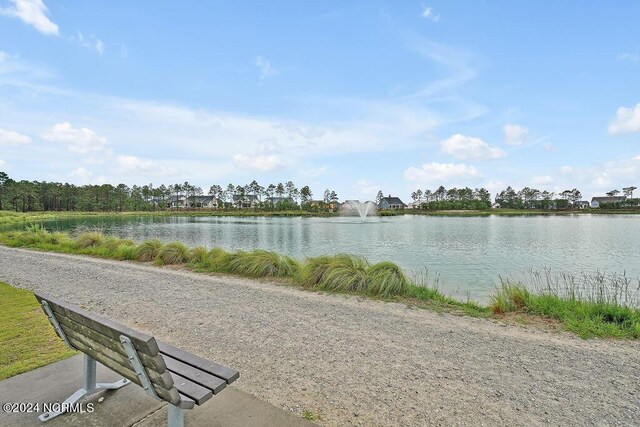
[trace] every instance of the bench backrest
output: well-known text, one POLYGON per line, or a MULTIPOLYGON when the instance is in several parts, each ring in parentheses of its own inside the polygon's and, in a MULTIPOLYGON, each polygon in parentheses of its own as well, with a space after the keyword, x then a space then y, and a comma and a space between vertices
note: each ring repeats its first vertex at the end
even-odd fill
POLYGON ((64 335, 60 337, 67 340, 72 347, 90 356, 105 366, 144 388, 145 386, 136 373, 134 366, 121 340, 122 336, 128 338, 135 349, 156 394, 161 399, 176 405, 180 402, 181 398, 180 394, 174 386, 172 377, 159 350, 157 342, 153 337, 127 327, 68 303, 52 297, 43 293, 34 293, 44 310, 43 301, 48 305, 64 335))

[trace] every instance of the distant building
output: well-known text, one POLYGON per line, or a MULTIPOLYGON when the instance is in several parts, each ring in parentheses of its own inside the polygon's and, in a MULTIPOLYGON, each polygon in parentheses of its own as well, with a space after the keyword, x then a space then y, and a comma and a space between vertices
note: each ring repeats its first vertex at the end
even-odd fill
POLYGON ((390 195, 387 197, 382 197, 378 205, 379 209, 390 209, 394 210, 399 209, 403 209, 407 206, 397 197, 393 197, 390 195))
POLYGON ((185 196, 181 195, 175 196, 177 195, 171 195, 167 200, 167 207, 172 208, 183 208, 187 207, 187 200, 185 196))
POLYGON ((233 203, 236 208, 244 209, 245 208, 255 208, 258 203, 258 199, 256 195, 233 195, 233 203))
POLYGON ((574 208, 583 209, 588 208, 590 207, 590 203, 587 201, 577 201, 572 203, 574 208))
POLYGON ((593 197, 591 201, 591 207, 593 208, 597 208, 599 207, 601 203, 612 203, 625 201, 628 198, 625 196, 605 196, 601 197, 593 197))
POLYGON ((191 196, 188 201, 189 207, 194 208, 218 208, 218 200, 212 196, 207 196, 201 195, 203 196, 191 196))

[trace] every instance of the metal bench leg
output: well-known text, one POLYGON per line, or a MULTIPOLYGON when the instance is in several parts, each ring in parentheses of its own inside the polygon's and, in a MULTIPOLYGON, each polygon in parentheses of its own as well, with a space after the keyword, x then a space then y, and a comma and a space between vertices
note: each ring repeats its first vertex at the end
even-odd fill
POLYGON ((38 417, 42 422, 47 421, 65 413, 70 406, 86 396, 105 389, 118 389, 130 384, 129 380, 125 378, 113 383, 96 383, 96 360, 85 354, 84 357, 84 387, 78 390, 63 402, 60 406, 61 411, 57 411, 45 412, 38 417))
POLYGON ((171 404, 168 404, 168 427, 184 427, 184 411, 183 409, 171 404))

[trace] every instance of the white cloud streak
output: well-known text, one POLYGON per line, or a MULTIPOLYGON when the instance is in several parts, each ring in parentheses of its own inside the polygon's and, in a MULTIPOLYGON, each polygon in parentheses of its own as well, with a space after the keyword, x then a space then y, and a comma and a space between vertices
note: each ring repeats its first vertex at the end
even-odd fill
POLYGON ((261 56, 257 56, 255 62, 256 66, 260 69, 260 80, 262 80, 275 75, 279 72, 274 68, 273 68, 270 62, 265 58, 261 56))
POLYGON ((525 141, 528 135, 528 129, 524 127, 514 124, 506 124, 503 128, 505 139, 506 144, 515 146, 520 145, 525 141))
POLYGON ((29 136, 13 131, 2 129, 0 127, 0 146, 18 145, 22 145, 27 144, 31 142, 31 138, 29 136))
POLYGON ((98 135, 93 131, 87 128, 73 128, 69 122, 63 123, 59 123, 44 132, 41 136, 45 141, 54 142, 61 142, 66 144, 69 151, 82 154, 103 150, 108 144, 107 138, 98 135))
POLYGON ((619 134, 640 132, 640 102, 634 107, 629 108, 623 107, 619 107, 616 113, 616 117, 610 124, 608 128, 609 133, 613 135, 619 134))
POLYGON ((0 14, 17 18, 24 22, 24 23, 33 27, 40 32, 46 35, 59 35, 59 27, 47 17, 48 9, 41 0, 10 0, 14 7, 0 9, 0 14))
POLYGON ((505 157, 506 153, 499 148, 490 146, 481 139, 460 134, 456 134, 441 142, 441 147, 442 151, 458 159, 463 160, 471 159, 472 160, 480 160, 495 159, 505 157))
POLYGON ((406 180, 421 185, 457 185, 462 182, 481 177, 480 173, 475 167, 460 163, 456 164, 452 163, 442 163, 432 162, 424 164, 419 168, 414 167, 410 167, 404 171, 404 176, 406 180))
POLYGON ((440 16, 439 14, 435 14, 432 7, 426 7, 423 11, 421 15, 422 17, 427 19, 435 23, 436 23, 440 20, 440 16))

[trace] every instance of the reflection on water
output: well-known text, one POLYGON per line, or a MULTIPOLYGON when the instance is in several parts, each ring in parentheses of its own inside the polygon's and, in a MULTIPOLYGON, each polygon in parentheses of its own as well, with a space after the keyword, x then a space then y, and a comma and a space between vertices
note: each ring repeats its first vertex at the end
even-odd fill
POLYGON ((626 215, 598 216, 594 215, 505 217, 439 217, 406 215, 397 217, 371 217, 364 224, 356 217, 322 218, 222 217, 131 217, 67 219, 46 224, 48 228, 76 231, 94 229, 139 241, 155 238, 165 241, 179 240, 190 245, 218 246, 229 250, 262 248, 298 257, 344 252, 364 255, 371 261, 392 260, 409 272, 425 267, 440 274, 442 289, 449 293, 483 299, 498 281, 498 275, 516 274, 529 267, 540 268, 544 266, 575 272, 597 269, 625 273, 632 277, 640 277, 640 216, 626 215))

